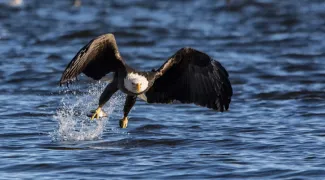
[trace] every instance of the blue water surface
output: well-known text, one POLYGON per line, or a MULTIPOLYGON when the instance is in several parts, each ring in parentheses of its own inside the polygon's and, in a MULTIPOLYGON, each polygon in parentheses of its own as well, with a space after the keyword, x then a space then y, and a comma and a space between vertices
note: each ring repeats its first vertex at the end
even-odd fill
POLYGON ((325 2, 321 0, 288 0, 284 1, 266 0, 231 0, 228 4, 224 1, 196 0, 155 1, 133 0, 91 1, 81 0, 79 5, 71 1, 49 1, 27 0, 17 5, 1 0, 0 5, 0 143, 0 179, 259 179, 325 179, 325 77, 325 2), (97 82, 83 76, 69 88, 57 86, 64 69, 79 49, 93 38, 103 33, 114 33, 121 54, 128 64, 136 68, 150 70, 158 67, 179 49, 183 47, 192 47, 204 52, 221 62, 229 73, 234 93, 229 111, 221 113, 193 105, 176 104, 168 105, 151 105, 139 100, 130 114, 128 129, 119 129, 118 122, 121 117, 125 96, 118 92, 104 108, 111 116, 100 121, 89 121, 86 115, 90 110, 95 108, 100 94, 110 78, 97 82))

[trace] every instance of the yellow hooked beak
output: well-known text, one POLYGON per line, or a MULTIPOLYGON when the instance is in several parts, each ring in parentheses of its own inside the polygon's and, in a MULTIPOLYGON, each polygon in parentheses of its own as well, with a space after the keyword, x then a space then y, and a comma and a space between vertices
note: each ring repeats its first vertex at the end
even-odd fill
POLYGON ((137 92, 140 92, 141 86, 141 85, 142 84, 138 83, 137 82, 136 87, 137 92))

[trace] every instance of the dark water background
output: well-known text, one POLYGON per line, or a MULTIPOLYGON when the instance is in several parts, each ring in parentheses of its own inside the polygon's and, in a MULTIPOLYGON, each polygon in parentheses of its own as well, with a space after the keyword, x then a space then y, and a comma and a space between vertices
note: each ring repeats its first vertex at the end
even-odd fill
POLYGON ((144 179, 325 179, 325 59, 325 0, 234 0, 228 5, 223 1, 196 0, 188 1, 177 0, 171 1, 117 0, 107 1, 83 0, 80 7, 74 7, 72 1, 53 1, 25 0, 23 5, 12 7, 2 0, 0 6, 0 179, 123 179, 127 178, 144 179), (234 92, 229 112, 219 113, 192 105, 149 105, 139 100, 130 115, 129 128, 118 129, 118 120, 122 117, 121 108, 124 100, 119 93, 105 109, 112 113, 109 119, 90 123, 85 116, 89 109, 95 107, 98 96, 106 82, 96 83, 84 77, 70 88, 58 87, 58 81, 65 67, 78 50, 92 38, 107 32, 114 33, 122 55, 130 65, 140 69, 149 69, 158 67, 181 47, 189 46, 205 52, 221 62, 229 72, 234 92))

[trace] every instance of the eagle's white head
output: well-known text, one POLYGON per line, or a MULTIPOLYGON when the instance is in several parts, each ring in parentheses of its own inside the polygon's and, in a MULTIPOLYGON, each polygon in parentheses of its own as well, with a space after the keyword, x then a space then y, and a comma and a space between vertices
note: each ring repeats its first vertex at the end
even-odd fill
POLYGON ((147 78, 143 76, 136 73, 129 73, 124 79, 124 85, 126 89, 132 92, 137 94, 142 92, 146 90, 148 87, 148 82, 147 78))

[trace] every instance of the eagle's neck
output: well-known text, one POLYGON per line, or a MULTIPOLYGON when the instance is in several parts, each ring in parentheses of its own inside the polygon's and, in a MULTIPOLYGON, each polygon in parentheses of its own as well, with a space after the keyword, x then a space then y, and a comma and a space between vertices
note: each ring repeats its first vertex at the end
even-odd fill
POLYGON ((124 79, 124 85, 127 90, 133 93, 134 93, 138 94, 143 92, 147 89, 149 84, 148 79, 144 76, 135 72, 130 72, 132 73, 128 73, 124 79))

